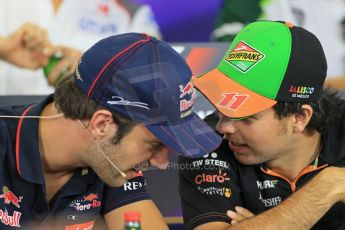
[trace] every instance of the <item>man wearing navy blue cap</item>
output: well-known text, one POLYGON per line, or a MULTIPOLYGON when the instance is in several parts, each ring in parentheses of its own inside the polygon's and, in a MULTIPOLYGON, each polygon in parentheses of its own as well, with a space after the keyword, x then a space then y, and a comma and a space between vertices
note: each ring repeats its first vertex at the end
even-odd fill
POLYGON ((162 229, 167 228, 160 213, 147 194, 144 187, 125 191, 124 183, 136 182, 143 185, 144 181, 141 173, 135 169, 138 164, 148 163, 164 169, 168 162, 168 153, 172 151, 185 156, 192 157, 201 156, 213 150, 220 144, 221 138, 193 113, 194 88, 191 83, 191 72, 183 58, 165 43, 144 34, 130 33, 110 37, 98 42, 81 57, 73 74, 62 79, 54 93, 38 104, 0 108, 0 138, 0 154, 3 166, 0 171, 0 229, 24 228, 43 229, 91 229, 97 217, 103 216, 109 229, 121 229, 123 225, 123 213, 131 209, 142 213, 141 226, 146 229, 162 229))

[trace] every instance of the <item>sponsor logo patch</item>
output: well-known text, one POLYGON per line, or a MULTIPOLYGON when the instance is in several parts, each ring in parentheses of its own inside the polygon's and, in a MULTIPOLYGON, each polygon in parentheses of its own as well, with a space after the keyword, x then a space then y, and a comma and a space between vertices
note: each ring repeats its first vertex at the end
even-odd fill
POLYGON ((79 20, 78 25, 80 30, 90 33, 103 35, 108 34, 117 34, 119 31, 118 25, 117 25, 114 23, 109 23, 105 21, 105 22, 101 20, 94 20, 94 19, 87 16, 83 17, 80 17, 79 20))
POLYGON ((295 86, 291 85, 289 91, 289 92, 293 98, 309 98, 310 96, 314 91, 315 90, 314 87, 300 86, 295 86))
POLYGON ((263 181, 257 181, 257 185, 260 190, 272 188, 275 188, 275 186, 278 182, 278 180, 265 180, 263 181))
POLYGON ((185 86, 183 85, 179 85, 180 97, 180 117, 183 118, 191 114, 192 114, 193 110, 192 110, 194 102, 196 96, 194 87, 192 83, 193 82, 188 82, 185 86))
POLYGON ((134 181, 130 181, 126 182, 123 186, 124 191, 130 191, 139 189, 145 186, 146 186, 146 182, 134 181))
MULTIPOLYGON (((0 221, 5 225, 15 227, 21 227, 20 223, 20 219, 22 214, 21 212, 15 211, 11 214, 7 211, 5 206, 5 210, 0 209, 0 221)), ((10 205, 10 204, 16 206, 14 207, 20 208, 20 202, 22 201, 23 197, 24 196, 16 196, 12 191, 11 192, 7 186, 3 186, 2 194, 0 194, 0 199, 3 199, 5 204, 10 205)))
POLYGON ((218 172, 218 176, 217 174, 211 174, 203 173, 196 175, 194 179, 195 183, 199 185, 207 183, 219 183, 221 184, 225 182, 226 181, 230 180, 229 176, 228 178, 226 171, 225 173, 222 173, 222 170, 219 170, 218 172))
POLYGON ((277 206, 280 202, 281 204, 282 200, 280 196, 273 197, 271 198, 267 198, 267 199, 262 197, 261 192, 259 195, 259 198, 262 202, 265 207, 272 207, 277 206))
POLYGON ((212 152, 211 154, 207 154, 202 157, 206 159, 199 159, 192 162, 192 165, 195 167, 201 168, 206 170, 207 169, 214 169, 218 168, 223 169, 229 169, 229 163, 225 161, 217 159, 217 155, 218 156, 216 152, 212 152), (210 158, 207 157, 211 156, 210 157, 210 158), (210 167, 213 166, 215 167, 210 167), (206 167, 203 167, 204 166, 206 167))
POLYGON ((202 188, 204 187, 198 187, 198 190, 203 194, 211 196, 215 195, 222 196, 227 197, 225 198, 230 198, 232 193, 230 188, 223 187, 217 188, 219 187, 208 187, 202 188))
POLYGON ((20 218, 22 214, 23 213, 15 211, 14 210, 13 215, 10 215, 5 209, 4 211, 0 209, 0 221, 5 225, 11 226, 14 227, 21 227, 20 222, 20 218))
POLYGON ((225 62, 226 61, 231 64, 235 67, 242 72, 246 72, 256 64, 262 60, 265 56, 264 54, 256 49, 255 49, 244 42, 240 41, 230 52, 225 58, 225 62))
POLYGON ((78 211, 84 211, 99 207, 101 206, 101 202, 99 199, 98 194, 91 193, 89 194, 85 196, 84 195, 82 199, 71 201, 68 206, 73 208, 78 211))
POLYGON ((3 199, 5 204, 12 204, 18 208, 20 208, 20 204, 19 204, 22 200, 23 197, 21 196, 17 197, 14 193, 9 190, 7 186, 3 186, 3 194, 0 195, 0 199, 1 198, 3 199))

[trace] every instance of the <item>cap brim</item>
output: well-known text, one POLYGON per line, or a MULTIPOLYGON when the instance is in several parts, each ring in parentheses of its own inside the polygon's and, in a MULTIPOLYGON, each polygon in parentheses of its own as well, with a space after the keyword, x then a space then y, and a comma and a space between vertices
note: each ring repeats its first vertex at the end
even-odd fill
POLYGON ((169 147, 178 154, 189 157, 199 157, 209 153, 216 149, 220 144, 223 138, 218 134, 209 126, 195 114, 189 115, 192 117, 187 121, 179 124, 169 125, 171 124, 159 125, 145 125, 161 142, 169 147))
POLYGON ((213 69, 213 70, 199 77, 193 79, 194 86, 214 105, 219 112, 228 117, 235 118, 239 118, 249 116, 255 114, 271 107, 277 103, 277 101, 267 98, 256 93, 250 90, 238 83, 233 80, 217 69, 213 69))

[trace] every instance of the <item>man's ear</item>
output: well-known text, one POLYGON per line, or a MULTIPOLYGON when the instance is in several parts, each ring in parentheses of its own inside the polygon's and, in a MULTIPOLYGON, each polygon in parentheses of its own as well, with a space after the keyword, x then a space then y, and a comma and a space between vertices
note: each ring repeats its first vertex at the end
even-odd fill
POLYGON ((310 105, 304 104, 302 106, 302 113, 295 113, 294 116, 293 130, 300 133, 304 131, 309 122, 310 121, 313 114, 313 109, 310 105))
POLYGON ((113 129, 114 124, 111 111, 106 110, 99 110, 95 112, 90 120, 88 126, 93 136, 98 139, 104 137, 109 131, 113 129))

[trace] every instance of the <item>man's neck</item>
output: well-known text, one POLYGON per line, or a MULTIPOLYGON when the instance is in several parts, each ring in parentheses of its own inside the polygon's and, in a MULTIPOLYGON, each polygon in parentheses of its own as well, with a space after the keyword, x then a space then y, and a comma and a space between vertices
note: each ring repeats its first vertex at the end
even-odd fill
MULTIPOLYGON (((80 137, 79 132, 78 134, 79 127, 77 122, 70 119, 66 119, 63 117, 57 117, 59 118, 45 119, 40 119, 39 126, 39 141, 40 153, 43 171, 45 173, 54 173, 58 174, 65 175, 66 172, 73 171, 77 168, 83 166, 77 164, 77 154, 81 144, 80 137)), ((41 116, 53 116, 58 114, 58 113, 53 103, 46 106, 43 110, 41 116)))
MULTIPOLYGON (((78 165, 78 155, 82 141, 80 141, 81 136, 78 131, 79 129, 79 124, 75 121, 61 117, 54 117, 56 118, 45 119, 41 118, 39 122, 39 138, 40 154, 43 172, 45 180, 47 200, 49 200, 71 179, 77 167, 83 167, 82 165, 78 165)), ((56 116, 58 113, 53 103, 46 105, 40 116, 56 116)))

